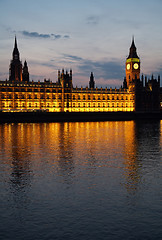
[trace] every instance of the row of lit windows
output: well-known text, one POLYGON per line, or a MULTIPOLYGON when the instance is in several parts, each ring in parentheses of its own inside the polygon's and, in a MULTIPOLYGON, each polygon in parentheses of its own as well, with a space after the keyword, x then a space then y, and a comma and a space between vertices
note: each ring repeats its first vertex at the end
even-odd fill
MULTIPOLYGON (((114 100, 127 100, 130 98, 126 95, 127 96, 119 95, 85 95, 87 96, 83 95, 73 95, 73 100, 77 99, 80 100, 111 100, 109 99, 114 100)), ((131 96, 130 99, 133 100, 133 96, 131 96)))
MULTIPOLYGON (((15 94, 14 96, 10 94, 5 96, 4 94, 1 94, 1 99, 13 99, 11 98, 18 99, 26 99, 24 98, 31 99, 37 99, 42 98, 40 99, 45 99, 45 95, 43 94, 39 95, 35 95, 33 96, 30 94, 26 96, 24 95, 19 95, 15 94)), ((52 95, 52 99, 56 99, 56 96, 56 95, 52 95)), ((48 95, 46 95, 46 99, 50 99, 50 96, 48 95)), ((60 95, 57 96, 59 100, 60 98, 61 100, 61 95, 60 95)))
MULTIPOLYGON (((57 99, 55 98, 62 99, 62 97, 59 93, 59 95, 54 95, 54 93, 51 97, 49 94, 43 95, 45 94, 35 95, 37 94, 33 95, 30 94, 26 96, 22 94, 22 95, 15 94, 13 95, 10 94, 5 96, 4 94, 1 94, 1 99, 13 99, 11 98, 18 99, 26 99, 24 98, 31 99, 40 99, 38 98, 43 99, 50 99, 52 96, 52 99, 57 99)), ((97 96, 93 95, 91 99, 89 95, 87 99, 88 100, 129 100, 129 97, 127 96, 123 97, 122 95, 120 99, 118 95, 116 97, 112 96, 107 96, 105 99, 105 96, 102 96, 102 98, 99 96, 97 96)), ((77 97, 74 94, 73 96, 73 100, 86 100, 85 97, 84 95, 82 99, 79 94, 77 97)), ((70 96, 66 95, 65 94, 64 99, 69 99, 69 97, 70 96)), ((134 100, 134 96, 130 96, 130 100, 134 100)))
POLYGON ((14 103, 16 104, 8 103, 10 104, 2 103, 2 108, 8 107, 10 108, 14 108, 12 107, 16 108, 21 107, 21 108, 25 108, 28 107, 26 108, 30 107, 28 108, 33 107, 48 107, 46 108, 53 107, 61 107, 61 103, 57 104, 59 105, 53 104, 53 106, 49 103, 46 104, 46 105, 43 103, 39 104, 37 103, 33 104, 29 103, 28 104, 22 103, 23 104, 14 103))
POLYGON ((113 103, 109 104, 111 103, 103 104, 105 103, 101 104, 100 103, 96 104, 95 103, 91 104, 90 103, 86 106, 83 102, 83 104, 78 103, 78 104, 73 103, 72 106, 75 107, 84 107, 82 108, 89 107, 129 107, 130 104, 132 107, 133 104, 132 103, 128 104, 129 103, 123 104, 124 103, 120 104, 118 103, 116 104, 113 103))
POLYGON ((33 89, 27 88, 28 89, 24 88, 1 88, 0 91, 3 92, 43 92, 52 93, 50 92, 56 93, 56 92, 60 93, 63 91, 60 89, 52 89, 38 88, 33 89))
MULTIPOLYGON (((16 104, 11 103, 7 104, 8 103, 2 103, 2 108, 5 107, 17 107, 19 106, 24 107, 28 106, 26 107, 32 107, 32 106, 36 107, 40 106, 41 107, 61 107, 61 103, 57 104, 53 104, 47 103, 48 104, 40 103, 41 104, 37 103, 33 103, 35 104, 29 103, 28 104, 22 103, 21 104, 15 103, 16 104)), ((132 106, 133 108, 133 104, 117 104, 119 103, 115 104, 114 103, 110 104, 99 104, 101 103, 95 104, 88 104, 86 107, 83 103, 83 105, 79 103, 77 104, 73 103, 72 106, 73 107, 80 107, 78 108, 82 107, 85 108, 89 107, 87 108, 94 107, 92 108, 98 107, 96 108, 105 107, 103 108, 108 107, 108 108, 111 107, 130 107, 132 106)), ((67 107, 66 104, 63 106, 67 107)))

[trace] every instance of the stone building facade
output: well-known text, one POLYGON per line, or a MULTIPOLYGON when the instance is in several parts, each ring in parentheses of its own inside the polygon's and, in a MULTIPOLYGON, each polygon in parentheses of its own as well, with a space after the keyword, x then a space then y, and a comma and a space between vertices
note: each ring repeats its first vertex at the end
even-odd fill
POLYGON ((44 82, 37 81, 30 81, 28 68, 26 60, 23 66, 20 60, 20 55, 18 50, 16 37, 11 61, 9 69, 9 80, 4 81, 0 81, 0 111, 22 111, 26 112, 29 111, 70 112, 130 112, 134 111, 139 112, 154 112, 160 110, 160 76, 156 80, 152 75, 152 79, 148 79, 142 75, 140 78, 140 60, 137 54, 136 47, 133 39, 125 65, 126 76, 123 82, 123 86, 117 89, 107 88, 99 88, 95 87, 95 83, 93 73, 90 74, 89 87, 81 88, 73 87, 72 76, 72 70, 69 72, 63 70, 58 72, 58 78, 55 83, 49 80, 44 80, 44 82))

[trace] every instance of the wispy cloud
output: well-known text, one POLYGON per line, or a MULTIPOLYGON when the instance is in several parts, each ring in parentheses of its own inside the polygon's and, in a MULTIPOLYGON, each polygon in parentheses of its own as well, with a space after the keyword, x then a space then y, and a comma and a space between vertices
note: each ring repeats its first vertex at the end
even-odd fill
POLYGON ((90 72, 94 72, 94 73, 97 78, 101 78, 105 79, 105 81, 109 79, 118 79, 122 81, 123 81, 123 76, 125 76, 125 73, 124 66, 118 59, 110 60, 105 60, 93 61, 88 59, 84 59, 78 56, 68 55, 64 55, 66 58, 67 59, 72 62, 74 61, 77 63, 78 69, 81 75, 88 76, 89 76, 90 72))
POLYGON ((31 32, 24 30, 25 31, 21 31, 19 32, 25 36, 33 38, 38 38, 51 39, 55 40, 60 39, 68 39, 71 37, 68 35, 63 35, 51 33, 52 34, 44 34, 36 32, 31 32))
POLYGON ((100 17, 96 15, 90 15, 92 16, 88 16, 86 19, 86 23, 92 25, 97 25, 99 23, 100 17))
POLYGON ((64 58, 65 58, 71 61, 71 60, 74 61, 78 61, 76 62, 80 61, 84 61, 83 58, 82 58, 78 56, 72 55, 64 54, 64 58))

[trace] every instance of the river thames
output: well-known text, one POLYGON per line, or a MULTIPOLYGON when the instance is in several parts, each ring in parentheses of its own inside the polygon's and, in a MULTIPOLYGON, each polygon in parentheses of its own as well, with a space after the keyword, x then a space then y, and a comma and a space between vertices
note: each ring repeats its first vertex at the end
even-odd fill
POLYGON ((0 225, 0 240, 61 240, 65 239, 74 240, 116 240, 120 239, 141 240, 162 240, 162 121, 126 121, 92 122, 60 123, 36 123, 0 124, 0 214, 1 218, 0 225))

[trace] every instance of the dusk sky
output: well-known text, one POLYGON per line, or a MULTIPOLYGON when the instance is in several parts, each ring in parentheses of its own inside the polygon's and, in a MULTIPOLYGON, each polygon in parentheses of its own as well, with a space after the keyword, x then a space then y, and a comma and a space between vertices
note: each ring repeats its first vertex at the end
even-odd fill
POLYGON ((141 73, 145 74, 149 76, 153 73, 156 77, 159 73, 162 79, 162 0, 81 0, 34 0, 0 0, 0 80, 8 79, 9 64, 12 56, 15 35, 16 35, 21 58, 22 62, 27 61, 31 79, 44 81, 44 78, 50 78, 54 83, 57 79, 57 70, 64 68, 66 70, 73 69, 73 86, 84 86, 88 85, 90 73, 94 73, 96 85, 99 86, 117 87, 121 86, 125 73, 125 60, 128 55, 133 35, 134 35, 138 54, 141 61, 141 73))

